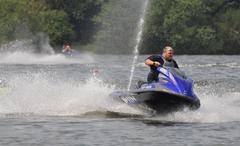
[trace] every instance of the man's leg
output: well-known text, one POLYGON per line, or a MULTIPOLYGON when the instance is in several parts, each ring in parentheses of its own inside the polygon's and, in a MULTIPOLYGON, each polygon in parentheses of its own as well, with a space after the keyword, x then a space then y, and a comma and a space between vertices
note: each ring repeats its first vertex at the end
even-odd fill
POLYGON ((154 81, 158 81, 158 73, 157 73, 150 71, 147 78, 148 83, 150 83, 154 81))

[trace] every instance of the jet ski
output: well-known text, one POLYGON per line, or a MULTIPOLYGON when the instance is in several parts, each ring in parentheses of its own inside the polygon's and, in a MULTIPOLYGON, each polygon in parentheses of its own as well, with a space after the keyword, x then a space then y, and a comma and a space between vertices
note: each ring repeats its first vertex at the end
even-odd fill
POLYGON ((62 52, 63 55, 68 58, 76 58, 81 54, 75 50, 70 50, 72 51, 68 51, 62 52))
POLYGON ((183 72, 176 68, 157 67, 157 71, 160 73, 158 77, 159 81, 150 83, 143 83, 136 89, 128 91, 115 91, 109 95, 116 100, 137 108, 141 109, 145 111, 157 114, 166 114, 177 111, 185 109, 185 107, 191 110, 197 110, 200 106, 200 101, 193 91, 193 80, 185 75, 183 72))

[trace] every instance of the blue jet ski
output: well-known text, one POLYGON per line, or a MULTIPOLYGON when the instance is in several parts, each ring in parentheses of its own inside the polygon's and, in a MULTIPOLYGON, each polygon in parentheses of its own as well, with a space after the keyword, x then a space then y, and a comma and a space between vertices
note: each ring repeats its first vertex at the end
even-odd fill
POLYGON ((157 69, 159 72, 159 77, 158 75, 159 80, 158 82, 146 83, 141 84, 138 89, 133 90, 129 91, 116 91, 110 94, 110 96, 117 100, 125 103, 131 106, 135 107, 152 112, 159 114, 165 114, 181 110, 186 107, 192 110, 198 109, 200 106, 200 101, 193 91, 193 83, 192 79, 186 76, 183 72, 178 69, 174 68, 168 68, 158 67, 157 69))

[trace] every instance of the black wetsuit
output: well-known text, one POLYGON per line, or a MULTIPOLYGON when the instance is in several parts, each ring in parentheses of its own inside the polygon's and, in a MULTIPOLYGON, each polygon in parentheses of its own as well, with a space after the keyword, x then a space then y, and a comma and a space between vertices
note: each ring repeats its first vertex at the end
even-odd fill
MULTIPOLYGON (((177 63, 174 59, 168 60, 164 59, 161 55, 152 55, 147 58, 148 59, 152 60, 150 61, 158 62, 162 65, 160 66, 170 67, 179 68, 177 63)), ((150 71, 147 78, 147 81, 150 83, 154 81, 158 81, 158 74, 159 74, 157 70, 157 67, 153 65, 150 65, 150 71)))

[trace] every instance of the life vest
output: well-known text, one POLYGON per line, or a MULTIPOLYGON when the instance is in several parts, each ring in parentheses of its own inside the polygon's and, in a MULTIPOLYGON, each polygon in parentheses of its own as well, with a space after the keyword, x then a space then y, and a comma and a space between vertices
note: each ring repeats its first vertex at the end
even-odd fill
POLYGON ((164 62, 163 67, 175 67, 175 63, 174 62, 172 58, 170 61, 166 60, 163 56, 162 58, 164 62))

